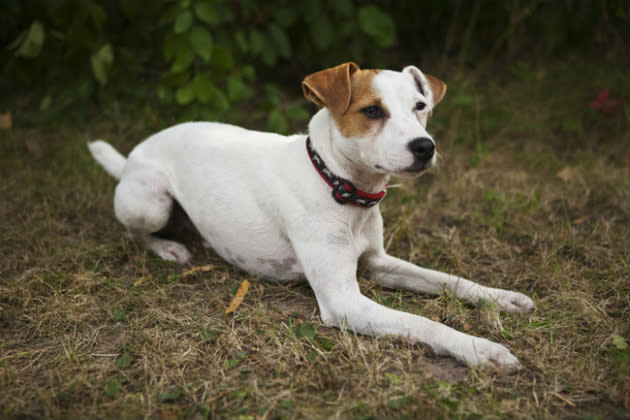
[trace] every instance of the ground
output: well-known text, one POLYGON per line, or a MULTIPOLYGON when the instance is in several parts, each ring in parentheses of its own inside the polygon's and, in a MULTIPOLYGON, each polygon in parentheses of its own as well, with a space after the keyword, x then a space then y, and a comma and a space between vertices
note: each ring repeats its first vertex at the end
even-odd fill
POLYGON ((442 72, 449 91, 428 125, 442 157, 439 171, 391 186, 381 207, 385 222, 385 245, 390 253, 423 266, 460 275, 490 286, 519 291, 533 297, 537 309, 526 315, 499 313, 489 301, 470 305, 446 293, 436 297, 384 289, 359 272, 362 292, 381 303, 441 321, 457 329, 507 345, 525 366, 515 374, 489 369, 471 369, 449 358, 437 357, 425 346, 387 338, 378 339, 322 326, 314 297, 306 284, 279 285, 254 278, 230 266, 198 243, 192 243, 195 271, 160 260, 126 237, 112 212, 114 182, 89 156, 85 142, 104 137, 124 152, 170 120, 143 111, 138 118, 119 103, 108 105, 89 122, 21 125, 17 114, 14 129, 0 131, 0 236, 0 412, 6 418, 628 418, 629 254, 630 208, 627 68, 615 59, 595 63, 575 57, 553 63, 513 62, 480 75, 442 72), (223 315, 237 288, 246 279, 252 282, 243 302, 233 314, 223 315))

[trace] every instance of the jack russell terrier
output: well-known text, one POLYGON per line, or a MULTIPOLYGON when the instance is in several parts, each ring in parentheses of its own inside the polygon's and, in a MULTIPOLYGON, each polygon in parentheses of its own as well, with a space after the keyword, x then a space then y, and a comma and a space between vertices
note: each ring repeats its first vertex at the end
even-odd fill
POLYGON ((480 299, 493 300, 501 311, 525 313, 533 310, 534 302, 521 293, 486 287, 460 277, 420 267, 387 254, 383 245, 383 224, 378 204, 384 197, 390 176, 416 176, 436 165, 436 144, 425 128, 432 109, 445 96, 446 84, 410 65, 399 72, 383 70, 363 70, 351 62, 308 75, 301 84, 305 98, 322 108, 311 118, 307 135, 284 136, 220 123, 188 122, 165 129, 139 144, 126 159, 109 144, 99 140, 88 144, 94 157, 118 182, 113 200, 116 217, 132 235, 165 260, 186 264, 192 257, 184 245, 154 235, 166 226, 173 212, 181 206, 207 245, 225 260, 250 273, 277 280, 306 279, 314 291, 323 323, 368 335, 395 336, 426 344, 437 354, 450 355, 471 366, 490 364, 511 369, 521 367, 516 357, 503 345, 458 331, 430 319, 384 307, 361 294, 357 280, 357 268, 360 259, 382 286, 438 295, 443 289, 474 303, 480 299))

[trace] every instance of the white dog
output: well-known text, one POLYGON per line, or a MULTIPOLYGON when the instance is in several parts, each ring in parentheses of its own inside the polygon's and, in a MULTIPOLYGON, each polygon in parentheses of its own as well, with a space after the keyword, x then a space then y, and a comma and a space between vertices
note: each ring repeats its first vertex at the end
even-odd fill
POLYGON ((533 300, 520 293, 485 287, 460 277, 422 268, 387 254, 383 246, 383 225, 378 203, 384 197, 390 175, 407 176, 417 175, 434 166, 436 159, 435 142, 426 130, 427 120, 433 108, 445 95, 446 84, 410 65, 399 72, 380 70, 362 70, 352 62, 308 75, 302 84, 305 97, 321 107, 309 123, 308 135, 285 136, 216 123, 195 122, 180 124, 157 133, 138 145, 126 159, 104 141, 95 141, 88 145, 95 158, 119 183, 116 188, 114 202, 116 216, 132 235, 164 259, 184 264, 192 258, 184 245, 155 236, 167 223, 174 208, 179 203, 205 241, 224 259, 248 272, 279 280, 307 279, 316 296, 322 321, 327 325, 345 327, 362 334, 382 336, 392 335, 427 344, 438 354, 450 355, 470 365, 491 364, 514 368, 520 364, 506 347, 488 340, 468 335, 420 316, 394 310, 378 304, 361 294, 356 277, 359 259, 382 285, 422 293, 439 294, 443 289, 472 302, 482 299, 493 300, 502 311, 526 313, 534 308, 533 300))

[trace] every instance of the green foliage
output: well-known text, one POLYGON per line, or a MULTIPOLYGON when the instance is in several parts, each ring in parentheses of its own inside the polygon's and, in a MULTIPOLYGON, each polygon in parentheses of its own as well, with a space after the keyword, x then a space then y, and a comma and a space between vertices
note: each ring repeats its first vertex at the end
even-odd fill
POLYGON ((358 14, 359 25, 362 31, 372 38, 375 43, 381 47, 390 47, 395 41, 395 35, 396 35, 394 23, 390 16, 384 13, 375 6, 364 6, 359 9, 358 14))
POLYGON ((131 358, 129 354, 130 353, 125 352, 121 357, 117 359, 116 364, 118 368, 124 369, 130 366, 131 364, 131 358))
POLYGON ((38 20, 32 22, 31 26, 25 31, 13 42, 9 45, 9 49, 15 49, 15 56, 30 59, 36 58, 40 53, 45 40, 45 33, 43 25, 38 20))
POLYGON ((293 332, 295 333, 296 337, 300 338, 304 337, 305 338, 312 342, 315 340, 315 335, 317 330, 311 323, 304 322, 298 326, 293 328, 293 332))
POLYGON ((107 43, 105 45, 92 55, 90 59, 92 71, 94 78, 103 86, 107 84, 108 74, 112 65, 114 60, 113 51, 111 44, 107 43))
MULTIPOLYGON (((41 110, 60 112, 72 105, 99 98, 109 91, 119 92, 140 91, 139 86, 149 88, 137 94, 139 100, 151 102, 153 98, 180 111, 180 118, 205 119, 217 118, 253 99, 260 112, 252 114, 253 118, 265 118, 269 129, 283 133, 309 116, 300 106, 282 107, 279 95, 257 85, 262 80, 276 82, 289 78, 296 85, 305 74, 346 61, 354 61, 365 67, 391 67, 411 63, 421 64, 421 54, 457 55, 463 64, 499 54, 514 56, 533 50, 557 55, 572 46, 580 48, 610 37, 620 39, 621 29, 627 19, 627 12, 619 0, 602 3, 587 0, 569 1, 538 1, 518 3, 489 0, 478 2, 392 2, 367 5, 357 0, 274 0, 263 2, 251 0, 159 0, 148 2, 139 0, 6 0, 0 23, 0 58, 5 64, 0 84, 4 91, 26 89, 39 96, 41 110)), ((577 124, 568 124, 563 128, 570 133, 583 129, 577 124)))
POLYGON ((113 309, 112 320, 115 322, 125 321, 129 321, 128 320, 127 316, 124 310, 118 307, 113 309))
POLYGON ((109 397, 113 397, 119 392, 121 388, 121 384, 119 379, 118 377, 114 377, 107 382, 105 388, 105 392, 109 397))
POLYGON ((171 402, 175 401, 181 397, 185 393, 184 389, 178 386, 175 386, 171 388, 158 394, 157 399, 160 402, 171 402))

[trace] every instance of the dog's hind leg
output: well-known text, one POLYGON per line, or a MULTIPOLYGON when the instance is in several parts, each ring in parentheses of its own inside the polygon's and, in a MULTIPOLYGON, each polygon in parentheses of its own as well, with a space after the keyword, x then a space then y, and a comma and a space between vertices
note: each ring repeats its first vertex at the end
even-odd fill
POLYGON ((125 173, 115 190, 114 205, 116 217, 128 230, 131 236, 141 241, 151 250, 164 259, 182 264, 189 263, 191 255, 184 245, 177 242, 158 238, 154 234, 166 226, 172 211, 174 202, 169 192, 169 182, 166 176, 158 170, 150 167, 143 167, 125 173))

